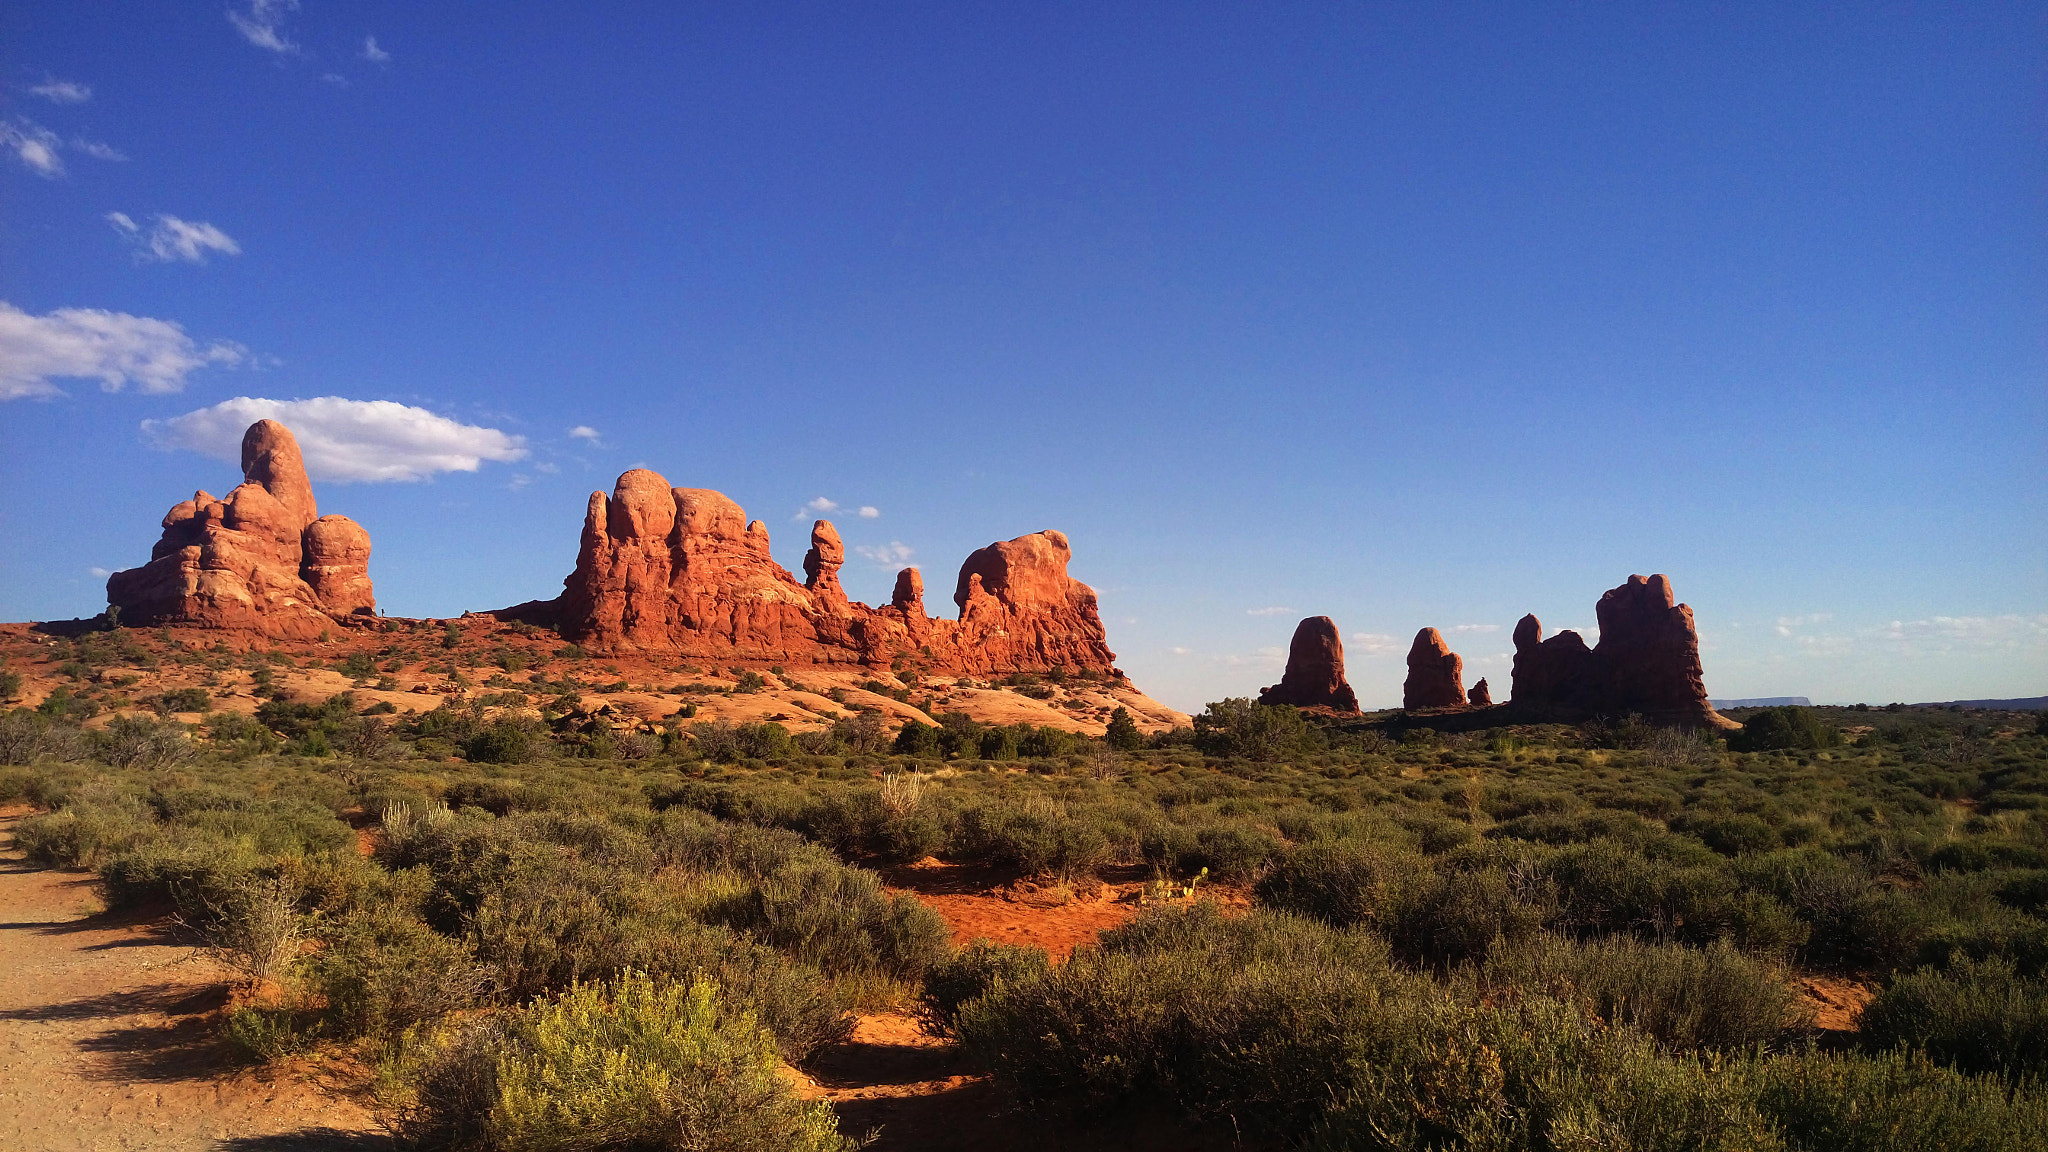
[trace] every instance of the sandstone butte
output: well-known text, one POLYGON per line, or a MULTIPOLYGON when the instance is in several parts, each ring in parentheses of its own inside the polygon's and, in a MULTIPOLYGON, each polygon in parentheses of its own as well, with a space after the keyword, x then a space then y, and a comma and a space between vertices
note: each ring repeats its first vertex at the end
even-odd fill
POLYGON ((725 495, 707 489, 675 488, 656 472, 637 468, 620 475, 612 495, 591 494, 576 563, 559 597, 499 610, 497 617, 551 626, 585 649, 603 654, 719 658, 775 662, 908 667, 943 675, 1089 670, 1116 675, 1092 588, 1066 574, 1072 548, 1063 533, 1047 530, 992 544, 971 554, 960 568, 953 597, 959 619, 927 616, 921 574, 912 567, 898 573, 890 603, 876 608, 849 599, 837 578, 846 553, 834 527, 823 519, 814 524, 801 582, 770 558, 768 529, 725 495))
POLYGON ((1660 574, 1647 578, 1633 574, 1626 583, 1604 593, 1595 607, 1601 640, 1590 649, 1575 631, 1565 630, 1546 640, 1535 615, 1525 615, 1516 626, 1511 705, 1529 717, 1577 720, 1598 716, 1620 718, 1634 713, 1654 723, 1683 726, 1732 728, 1740 726, 1720 715, 1708 704, 1692 610, 1677 603, 1668 577, 1660 574))
MULTIPOLYGON (((1433 627, 1420 630, 1407 657, 1404 709, 1487 711, 1486 723, 1578 722, 1599 717, 1619 719, 1632 715, 1666 726, 1739 728, 1708 705, 1693 615, 1688 605, 1677 604, 1668 577, 1632 575, 1625 584, 1605 592, 1595 608, 1602 640, 1590 649, 1576 632, 1568 630, 1546 640, 1537 617, 1527 614, 1517 626, 1510 701, 1495 705, 1485 679, 1479 680, 1468 694, 1461 689, 1462 662, 1433 627)), ((1260 693, 1260 703, 1305 706, 1328 705, 1335 690, 1357 708, 1344 678, 1342 652, 1335 625, 1326 617, 1311 617, 1297 627, 1283 682, 1260 693)))
POLYGON ((1299 707, 1325 707, 1344 712, 1358 712, 1357 700, 1345 677, 1344 655, 1339 631, 1330 617, 1319 616, 1302 619, 1298 624, 1290 645, 1288 661, 1280 684, 1261 689, 1259 703, 1293 705, 1299 707))
POLYGON ((1403 691, 1403 708, 1408 710, 1465 706, 1468 700, 1462 685, 1462 659, 1450 650, 1437 629, 1430 627, 1418 631, 1407 657, 1407 674, 1403 691))
POLYGON ((244 482, 219 499, 202 490, 172 508, 162 521, 163 534, 145 565, 114 573, 107 582, 107 598, 122 623, 137 626, 177 625, 233 630, 275 639, 312 640, 342 624, 365 621, 375 613, 375 597, 367 566, 371 548, 369 534, 353 520, 339 515, 320 516, 297 441, 283 424, 263 419, 246 430, 240 451, 244 482))

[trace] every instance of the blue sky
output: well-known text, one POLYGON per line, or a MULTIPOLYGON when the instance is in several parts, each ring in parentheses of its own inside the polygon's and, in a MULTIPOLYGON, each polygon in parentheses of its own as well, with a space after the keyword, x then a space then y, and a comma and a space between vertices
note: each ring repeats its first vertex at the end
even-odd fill
POLYGON ((1334 616, 1367 704, 1394 703, 1414 630, 1434 625, 1503 696, 1514 619, 1590 628, 1596 596, 1633 573, 1666 572, 1699 617, 1710 693, 1878 702, 2048 693, 2048 352, 2044 352, 2044 11, 2037 5, 803 5, 22 2, 0 8, 0 400, 0 619, 88 616, 103 605, 101 571, 142 563, 164 510, 195 489, 233 486, 219 431, 257 409, 228 400, 386 402, 289 408, 331 441, 315 471, 321 503, 369 528, 380 604, 394 615, 442 615, 553 595, 572 563, 584 499, 630 465, 728 493, 771 526, 782 563, 800 563, 814 499, 840 504, 851 594, 876 602, 904 556, 942 590, 971 548, 1049 526, 1069 533, 1126 671, 1183 709, 1272 683, 1296 618, 1334 616))

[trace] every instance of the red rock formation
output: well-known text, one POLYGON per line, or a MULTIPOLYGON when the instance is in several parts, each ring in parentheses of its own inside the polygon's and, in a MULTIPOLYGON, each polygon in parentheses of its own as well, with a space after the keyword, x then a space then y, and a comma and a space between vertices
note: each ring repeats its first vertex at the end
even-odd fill
POLYGON ((1467 701, 1462 685, 1462 659, 1450 650, 1438 631, 1433 628, 1424 628, 1417 634, 1407 658, 1408 675, 1404 684, 1404 709, 1438 708, 1464 706, 1467 701))
POLYGON ((1319 616, 1304 619, 1299 622, 1291 640, 1288 661, 1280 684, 1263 688, 1258 699, 1261 704, 1328 707, 1339 711, 1356 712, 1358 707, 1354 692, 1346 680, 1343 650, 1339 632, 1331 617, 1319 616))
POLYGON ((368 534, 353 521, 339 515, 320 516, 295 438, 284 425, 265 419, 248 428, 241 447, 245 481, 220 500, 203 491, 174 507, 162 521, 163 535, 145 566, 114 573, 107 582, 108 601, 125 625, 150 626, 176 624, 243 631, 274 639, 314 639, 346 617, 374 615, 375 598, 367 568, 370 546, 368 534))
POLYGON ((1490 690, 1486 678, 1480 678, 1467 692, 1467 703, 1473 707, 1486 707, 1491 705, 1490 690))
POLYGON ((955 599, 962 611, 959 621, 933 620, 924 613, 922 579, 914 568, 899 573, 891 604, 877 609, 848 600, 837 578, 845 548, 830 522, 815 522, 802 584, 771 559, 766 525, 747 521, 739 505, 711 490, 672 488, 653 471, 636 470, 621 476, 613 495, 592 494, 576 568, 558 599, 505 609, 500 615, 557 625, 566 637, 595 652, 650 653, 787 662, 892 664, 901 658, 942 674, 1113 668, 1092 589, 1067 575, 1070 545, 1060 532, 1041 532, 977 550, 962 566, 955 599))
POLYGON ((1596 608, 1601 634, 1599 644, 1589 649, 1578 634, 1568 630, 1546 640, 1536 616, 1525 616, 1516 628, 1512 703, 1523 709, 1566 720, 1638 714, 1653 722, 1704 727, 1734 727, 1708 705, 1691 608, 1677 603, 1667 577, 1632 575, 1626 583, 1603 594, 1596 608))

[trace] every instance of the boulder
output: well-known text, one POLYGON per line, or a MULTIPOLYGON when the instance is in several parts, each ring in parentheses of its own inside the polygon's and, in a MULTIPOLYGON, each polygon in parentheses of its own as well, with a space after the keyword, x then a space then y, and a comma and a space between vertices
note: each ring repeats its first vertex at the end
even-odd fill
POLYGON ((1261 704, 1325 707, 1347 712, 1358 712, 1357 700, 1345 677, 1344 655, 1339 631, 1330 617, 1319 616, 1302 619, 1298 624, 1290 644, 1288 661, 1280 684, 1262 689, 1258 699, 1261 704))
POLYGON ((283 424, 263 419, 244 432, 241 457, 245 481, 219 500, 202 490, 174 506, 162 521, 162 535, 145 566, 114 573, 107 582, 107 598, 125 624, 140 626, 178 625, 241 631, 272 639, 314 639, 340 619, 374 614, 374 590, 368 574, 369 533, 343 515, 320 516, 297 441, 283 424))
POLYGON ((1450 650, 1436 628, 1425 628, 1418 632, 1407 658, 1408 673, 1404 685, 1404 710, 1464 706, 1467 701, 1462 685, 1462 659, 1450 650))

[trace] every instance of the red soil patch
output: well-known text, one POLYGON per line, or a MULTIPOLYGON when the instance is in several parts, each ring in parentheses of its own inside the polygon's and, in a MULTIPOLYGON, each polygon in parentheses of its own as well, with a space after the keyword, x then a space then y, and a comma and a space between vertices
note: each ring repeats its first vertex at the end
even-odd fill
POLYGON ((1803 976, 1796 979, 1803 1003, 1814 1013, 1814 1026, 1824 1031, 1853 1031, 1857 1028, 1856 1015, 1874 998, 1874 991, 1868 986, 1851 980, 1820 976, 1803 976))
POLYGON ((1032 881, 1000 870, 960 866, 929 859, 884 873, 890 888, 909 892, 939 913, 951 930, 956 947, 980 938, 1000 943, 1037 946, 1057 961, 1065 960, 1075 947, 1096 942, 1099 932, 1126 924, 1137 915, 1143 883, 1127 880, 1070 884, 1032 881))

